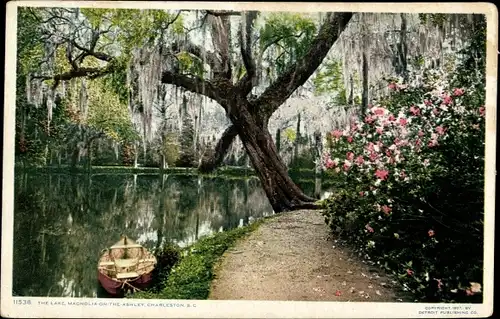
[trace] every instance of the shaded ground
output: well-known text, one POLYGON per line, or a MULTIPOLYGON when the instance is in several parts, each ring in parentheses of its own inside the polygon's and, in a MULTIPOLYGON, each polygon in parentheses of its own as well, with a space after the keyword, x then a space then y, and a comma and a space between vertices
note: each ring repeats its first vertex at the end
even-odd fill
POLYGON ((364 263, 357 258, 345 247, 339 247, 332 237, 319 211, 302 210, 278 216, 266 222, 246 238, 240 241, 225 253, 215 270, 216 277, 213 281, 209 298, 213 300, 278 300, 301 301, 363 301, 394 302, 398 300, 394 283, 378 270, 364 263))

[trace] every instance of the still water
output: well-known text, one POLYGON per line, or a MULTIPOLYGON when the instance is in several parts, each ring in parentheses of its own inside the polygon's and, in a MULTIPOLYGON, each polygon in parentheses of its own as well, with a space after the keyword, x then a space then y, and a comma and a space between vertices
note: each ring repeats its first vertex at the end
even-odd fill
POLYGON ((102 297, 102 291, 97 281, 96 264, 102 249, 116 242, 122 232, 151 250, 167 242, 185 246, 206 235, 243 226, 256 219, 272 214, 272 209, 257 179, 238 179, 216 178, 182 175, 93 175, 29 174, 17 173, 15 181, 13 272, 13 295, 25 296, 76 297, 102 297))

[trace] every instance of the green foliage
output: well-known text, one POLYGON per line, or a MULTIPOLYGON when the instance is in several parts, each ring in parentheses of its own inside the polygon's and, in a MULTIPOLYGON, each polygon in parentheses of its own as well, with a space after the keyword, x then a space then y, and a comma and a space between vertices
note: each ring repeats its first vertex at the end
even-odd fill
POLYGON ((17 41, 17 74, 26 74, 29 72, 37 69, 40 61, 44 55, 43 43, 41 40, 41 33, 36 15, 39 10, 35 8, 22 7, 18 7, 18 18, 17 41))
POLYGON ((160 150, 160 153, 164 156, 166 161, 169 166, 173 166, 179 159, 180 153, 180 148, 178 143, 178 139, 177 135, 171 132, 166 134, 163 140, 163 143, 160 150))
POLYGON ((177 58, 179 63, 180 69, 180 71, 186 74, 195 75, 201 78, 205 77, 204 76, 204 67, 202 62, 199 58, 192 55, 184 51, 177 54, 177 58))
POLYGON ((422 14, 422 13, 418 15, 422 24, 430 23, 436 26, 438 26, 442 27, 447 20, 449 16, 450 15, 440 13, 432 14, 422 14))
POLYGON ((262 54, 270 48, 277 50, 277 56, 272 56, 268 57, 270 64, 274 66, 277 74, 281 73, 292 63, 304 56, 311 44, 317 28, 312 19, 301 14, 297 13, 284 13, 271 13, 265 19, 265 24, 260 30, 260 46, 262 54))
POLYGON ((364 122, 356 122, 348 132, 334 131, 330 140, 332 145, 326 165, 339 185, 335 194, 324 202, 326 220, 333 230, 396 277, 406 291, 412 292, 417 300, 429 302, 482 302, 482 292, 477 289, 483 282, 484 194, 485 82, 485 41, 484 28, 479 27, 470 46, 463 50, 464 57, 452 76, 447 77, 435 70, 425 71, 426 81, 423 86, 413 87, 391 83, 394 92, 378 105, 368 111, 364 122), (446 91, 436 93, 436 88, 444 85, 446 91))
MULTIPOLYGON (((106 12, 107 19, 120 31, 117 38, 123 48, 125 53, 129 53, 133 48, 143 46, 149 44, 154 44, 157 39, 166 34, 166 29, 176 15, 176 13, 171 13, 166 10, 152 9, 145 10, 133 9, 116 9, 106 12), (134 24, 129 22, 134 20, 134 24)), ((181 31, 182 23, 182 18, 176 21, 174 30, 178 33, 181 31)), ((103 16, 98 15, 102 21, 103 16)), ((93 11, 95 9, 89 9, 89 11, 93 11)), ((94 14, 90 13, 90 17, 94 14)))
POLYGON ((106 90, 101 79, 97 79, 88 83, 88 102, 89 106, 88 123, 89 126, 99 131, 103 131, 108 137, 117 141, 132 141, 138 138, 138 135, 132 126, 128 112, 128 107, 120 101, 119 97, 112 91, 106 90))
POLYGON ((295 130, 291 128, 288 128, 283 131, 284 135, 287 141, 291 143, 294 143, 297 137, 297 134, 295 130))
POLYGON ((193 122, 191 118, 188 114, 185 114, 182 127, 182 134, 180 140, 180 154, 175 166, 186 167, 193 167, 195 164, 194 141, 194 126, 193 122))
POLYGON ((342 68, 341 61, 331 59, 326 62, 323 65, 317 73, 313 80, 313 83, 315 87, 315 93, 337 93, 344 92, 345 90, 343 82, 342 68))
POLYGON ((184 250, 181 258, 164 278, 168 278, 159 283, 160 289, 153 291, 142 292, 134 294, 128 297, 140 299, 187 299, 191 300, 195 299, 202 300, 207 299, 210 291, 210 286, 211 282, 214 277, 214 266, 226 250, 233 246, 237 241, 258 227, 263 222, 256 222, 251 225, 216 234, 211 236, 200 239, 198 242, 184 250))
POLYGON ((110 62, 114 71, 105 77, 103 79, 103 84, 109 89, 113 91, 118 97, 121 103, 128 106, 129 100, 129 90, 127 86, 127 68, 129 61, 129 56, 123 55, 115 58, 110 62))

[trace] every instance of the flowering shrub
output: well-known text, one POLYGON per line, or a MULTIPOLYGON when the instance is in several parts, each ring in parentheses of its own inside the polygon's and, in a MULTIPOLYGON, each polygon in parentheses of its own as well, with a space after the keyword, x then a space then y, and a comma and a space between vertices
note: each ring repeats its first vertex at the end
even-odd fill
POLYGON ((413 292, 418 299, 428 301, 482 302, 482 296, 484 191, 484 127, 485 123, 484 90, 484 53, 477 62, 467 68, 467 58, 457 69, 457 74, 452 79, 437 71, 424 71, 424 83, 408 85, 390 81, 388 85, 392 92, 389 96, 369 107, 361 119, 353 119, 349 129, 333 131, 329 139, 329 150, 324 156, 324 167, 333 173, 343 186, 324 202, 325 206, 324 214, 333 231, 344 235, 364 253, 398 278, 404 289, 413 292))

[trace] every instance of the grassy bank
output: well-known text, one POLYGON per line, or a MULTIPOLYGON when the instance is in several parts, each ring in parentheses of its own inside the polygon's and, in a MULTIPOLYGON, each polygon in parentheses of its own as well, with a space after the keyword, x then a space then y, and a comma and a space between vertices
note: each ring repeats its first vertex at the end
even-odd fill
MULTIPOLYGON (((84 166, 71 167, 70 165, 50 166, 23 166, 16 163, 15 168, 16 172, 38 172, 58 174, 90 174, 94 175, 99 174, 158 174, 162 173, 167 174, 199 174, 197 168, 191 167, 170 167, 163 170, 157 167, 147 167, 141 166, 137 167, 127 166, 92 166, 90 170, 84 166)), ((223 175, 236 177, 247 176, 256 176, 255 172, 251 167, 228 166, 222 166, 209 173, 200 175, 212 176, 217 175, 223 175)), ((316 174, 315 170, 306 168, 290 169, 289 174, 294 179, 302 179, 313 180, 317 177, 328 178, 333 176, 331 172, 323 172, 319 175, 316 174)))
MULTIPOLYGON (((156 167, 142 167, 120 166, 94 166, 89 170, 87 167, 79 166, 73 168, 67 165, 55 166, 44 166, 40 167, 34 166, 29 166, 23 167, 17 164, 15 167, 16 172, 33 172, 40 173, 63 174, 89 174, 93 175, 106 174, 172 174, 195 175, 199 175, 197 168, 187 167, 173 167, 165 169, 161 169, 156 167)), ((199 174, 209 176, 224 175, 233 177, 250 176, 254 176, 254 171, 250 168, 226 166, 225 167, 221 167, 208 174, 199 174)))
POLYGON ((213 268, 216 263, 227 249, 231 247, 239 240, 257 228, 265 220, 263 219, 247 226, 215 234, 211 236, 203 238, 191 246, 177 252, 173 248, 165 248, 175 260, 178 253, 178 260, 171 268, 167 266, 166 269, 158 269, 157 279, 158 281, 150 291, 139 292, 132 295, 128 295, 127 298, 142 299, 192 299, 203 300, 208 298, 211 282, 214 277, 213 268))

